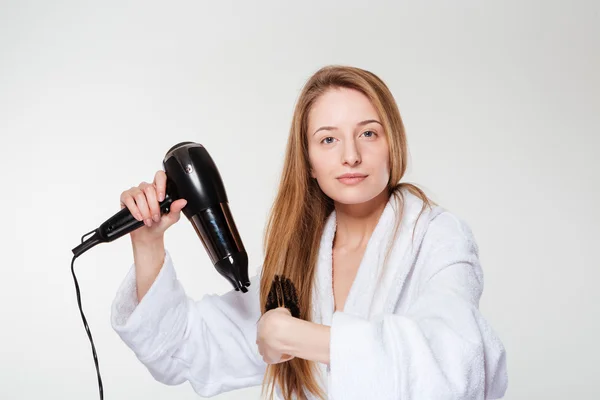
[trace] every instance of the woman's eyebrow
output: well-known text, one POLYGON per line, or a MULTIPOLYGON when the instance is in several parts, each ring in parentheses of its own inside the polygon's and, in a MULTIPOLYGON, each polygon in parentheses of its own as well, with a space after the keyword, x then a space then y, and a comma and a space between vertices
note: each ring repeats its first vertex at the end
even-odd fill
MULTIPOLYGON (((357 126, 362 126, 366 125, 370 123, 377 123, 381 125, 383 125, 378 120, 374 119, 369 119, 367 120, 362 121, 358 123, 357 122, 357 126)), ((318 132, 322 130, 336 130, 337 128, 333 126, 323 126, 316 130, 313 134, 313 136, 318 132)))

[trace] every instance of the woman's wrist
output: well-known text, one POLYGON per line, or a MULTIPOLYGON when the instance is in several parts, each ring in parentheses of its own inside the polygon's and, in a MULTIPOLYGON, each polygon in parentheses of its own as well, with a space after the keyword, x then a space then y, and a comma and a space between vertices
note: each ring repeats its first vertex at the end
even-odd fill
POLYGON ((281 349, 283 353, 292 355, 296 357, 319 362, 329 365, 330 359, 330 327, 325 325, 315 323, 292 317, 285 319, 284 323, 285 327, 281 330, 285 333, 281 339, 282 347, 281 349))

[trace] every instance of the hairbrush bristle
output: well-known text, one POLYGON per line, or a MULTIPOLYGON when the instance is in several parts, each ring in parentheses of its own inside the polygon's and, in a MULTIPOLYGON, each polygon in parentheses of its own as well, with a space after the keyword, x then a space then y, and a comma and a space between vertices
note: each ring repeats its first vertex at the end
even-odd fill
POLYGON ((299 318, 300 314, 298 303, 298 298, 296 289, 291 280, 283 276, 275 275, 268 295, 265 307, 265 312, 278 307, 283 307, 288 308, 292 316, 299 318))

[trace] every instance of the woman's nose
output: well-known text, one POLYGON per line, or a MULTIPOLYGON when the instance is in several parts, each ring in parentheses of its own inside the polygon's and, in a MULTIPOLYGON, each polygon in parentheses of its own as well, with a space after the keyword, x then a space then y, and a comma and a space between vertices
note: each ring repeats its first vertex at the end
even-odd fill
POLYGON ((348 141, 344 147, 343 163, 347 164, 351 166, 361 162, 361 159, 359 151, 354 141, 348 141))

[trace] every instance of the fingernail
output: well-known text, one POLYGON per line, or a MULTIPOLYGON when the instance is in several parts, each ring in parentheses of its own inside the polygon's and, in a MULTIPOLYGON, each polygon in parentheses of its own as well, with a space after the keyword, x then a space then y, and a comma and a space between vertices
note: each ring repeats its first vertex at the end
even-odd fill
POLYGON ((159 193, 159 201, 163 201, 164 199, 164 195, 163 193, 159 193))
POLYGON ((152 223, 152 220, 150 219, 146 219, 145 222, 148 227, 151 227, 152 223))
POLYGON ((154 214, 153 217, 153 218, 155 222, 159 222, 160 220, 160 218, 158 214, 154 214))
POLYGON ((136 214, 135 216, 138 221, 142 221, 143 218, 142 218, 141 214, 136 214))

